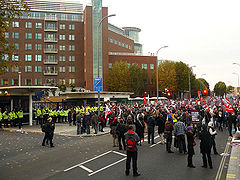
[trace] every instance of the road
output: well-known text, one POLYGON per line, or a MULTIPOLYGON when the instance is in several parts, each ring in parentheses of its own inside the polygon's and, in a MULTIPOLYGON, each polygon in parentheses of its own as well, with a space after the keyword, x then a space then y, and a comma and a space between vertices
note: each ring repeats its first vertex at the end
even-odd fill
MULTIPOLYGON (((112 147, 112 139, 110 135, 106 135, 93 137, 84 137, 86 138, 57 136, 54 137, 54 148, 42 147, 41 143, 43 136, 39 134, 20 134, 22 133, 0 131, 0 179, 50 179, 90 179, 112 179, 116 180, 125 179, 134 179, 131 172, 130 176, 126 177, 124 173, 125 169, 125 151, 119 151, 117 147, 112 147)), ((213 165, 213 169, 209 169, 202 168, 202 159, 199 150, 199 140, 197 139, 197 144, 195 148, 196 155, 193 158, 193 162, 196 167, 195 169, 187 168, 187 155, 179 154, 173 147, 174 153, 169 155, 165 150, 165 146, 160 144, 152 146, 146 143, 139 147, 138 162, 138 168, 141 175, 138 179, 142 179, 185 180, 191 179, 198 180, 214 180, 217 174, 221 179, 225 179, 229 157, 223 162, 221 155, 212 155, 213 165), (219 168, 220 163, 222 168, 219 168)), ((228 137, 226 129, 224 132, 219 132, 216 138, 217 149, 220 154, 225 151, 228 137)), ((156 138, 157 143, 160 138, 156 138)))

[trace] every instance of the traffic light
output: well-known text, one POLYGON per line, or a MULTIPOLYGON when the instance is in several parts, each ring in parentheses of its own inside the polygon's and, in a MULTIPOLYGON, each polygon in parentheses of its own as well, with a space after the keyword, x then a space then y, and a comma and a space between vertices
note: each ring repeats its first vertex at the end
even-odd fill
POLYGON ((167 92, 167 96, 170 97, 171 97, 171 93, 169 92, 167 92))
POLYGON ((208 92, 207 89, 204 89, 203 92, 204 95, 207 95, 208 92))

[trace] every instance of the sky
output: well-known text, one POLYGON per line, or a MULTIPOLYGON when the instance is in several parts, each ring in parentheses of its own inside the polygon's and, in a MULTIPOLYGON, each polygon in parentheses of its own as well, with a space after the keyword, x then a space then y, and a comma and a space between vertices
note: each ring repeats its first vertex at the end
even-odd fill
MULTIPOLYGON (((238 86, 238 76, 240 76, 240 12, 239 10, 240 4, 239 0, 163 0, 102 0, 103 6, 108 7, 109 14, 116 14, 116 16, 109 18, 109 22, 119 27, 131 26, 140 28, 141 30, 139 37, 140 41, 143 45, 143 54, 147 55, 148 52, 155 53, 161 46, 168 46, 168 48, 161 49, 158 55, 158 59, 181 61, 193 67, 193 71, 197 78, 201 77, 207 80, 210 85, 210 89, 213 89, 215 84, 219 81, 223 81, 227 85, 238 86), (239 65, 233 65, 233 63, 239 63, 239 65), (232 73, 237 73, 237 75, 232 73)), ((80 0, 81 3, 90 5, 92 0, 80 0)))

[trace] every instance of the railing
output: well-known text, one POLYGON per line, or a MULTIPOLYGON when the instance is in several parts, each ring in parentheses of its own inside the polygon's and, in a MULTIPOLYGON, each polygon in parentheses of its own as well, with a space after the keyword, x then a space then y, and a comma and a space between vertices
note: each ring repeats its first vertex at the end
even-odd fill
POLYGON ((44 64, 58 64, 58 60, 54 59, 56 60, 45 59, 44 62, 44 64))
POLYGON ((55 76, 59 74, 58 73, 57 71, 44 71, 44 75, 51 75, 55 76))
POLYGON ((56 38, 44 38, 44 42, 57 42, 59 40, 56 38))
POLYGON ((45 48, 44 51, 44 53, 58 53, 58 49, 54 48, 45 48))
POLYGON ((57 27, 45 27, 44 31, 58 31, 57 27))
POLYGON ((57 21, 58 20, 56 16, 45 16, 45 20, 46 20, 49 21, 47 20, 52 21, 57 21))

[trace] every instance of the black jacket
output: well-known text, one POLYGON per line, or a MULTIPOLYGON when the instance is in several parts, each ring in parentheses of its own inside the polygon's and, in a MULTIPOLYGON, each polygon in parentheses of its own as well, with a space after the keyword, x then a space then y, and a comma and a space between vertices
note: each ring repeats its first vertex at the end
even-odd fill
POLYGON ((203 153, 209 153, 211 152, 212 142, 211 136, 209 132, 206 130, 204 130, 200 133, 199 138, 201 140, 200 145, 200 152, 203 153))

